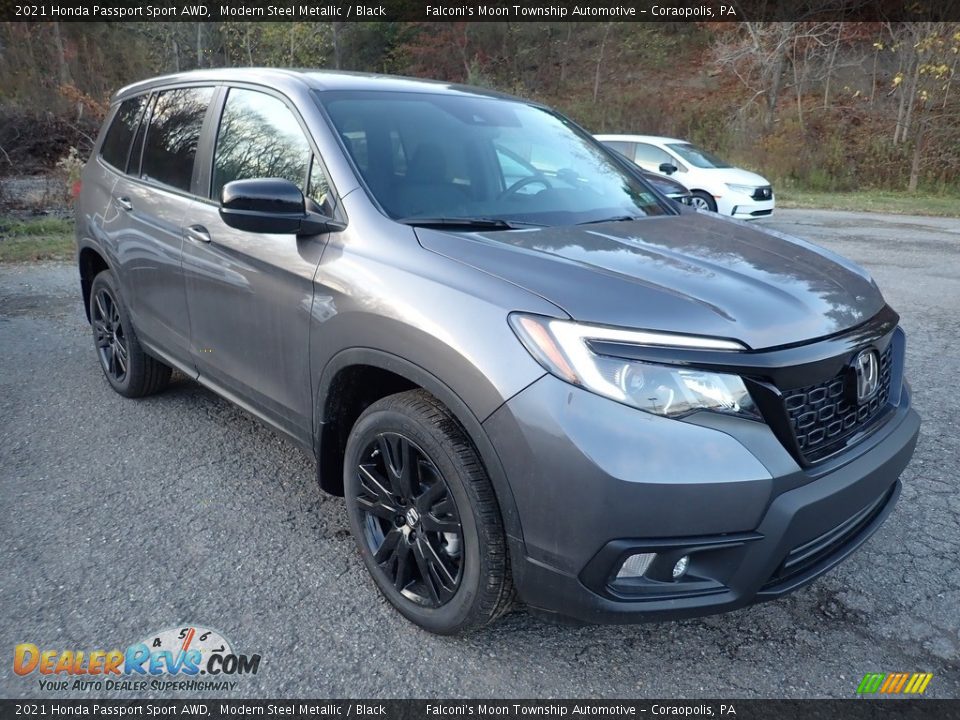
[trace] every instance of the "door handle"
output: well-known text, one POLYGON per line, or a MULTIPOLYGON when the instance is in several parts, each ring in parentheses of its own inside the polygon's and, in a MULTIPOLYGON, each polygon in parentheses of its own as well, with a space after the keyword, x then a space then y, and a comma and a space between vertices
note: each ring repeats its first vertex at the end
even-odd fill
POLYGON ((206 243, 210 243, 212 240, 209 231, 204 227, 200 225, 193 225, 185 228, 185 236, 189 239, 195 242, 206 243))
POLYGON ((128 197, 121 197, 116 199, 117 204, 125 211, 133 211, 133 205, 131 201, 128 197))

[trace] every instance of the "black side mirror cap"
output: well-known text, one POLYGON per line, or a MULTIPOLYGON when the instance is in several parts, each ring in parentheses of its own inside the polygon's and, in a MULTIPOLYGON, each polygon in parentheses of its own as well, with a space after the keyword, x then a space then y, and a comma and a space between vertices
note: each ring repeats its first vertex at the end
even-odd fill
POLYGON ((305 199, 300 189, 291 181, 278 178, 235 180, 225 184, 221 192, 219 214, 224 223, 233 228, 249 232, 275 234, 313 235, 340 231, 346 227, 343 223, 317 213, 307 212, 305 199))
POLYGON ((666 162, 659 165, 659 172, 669 175, 674 173, 678 171, 677 167, 671 163, 666 162))

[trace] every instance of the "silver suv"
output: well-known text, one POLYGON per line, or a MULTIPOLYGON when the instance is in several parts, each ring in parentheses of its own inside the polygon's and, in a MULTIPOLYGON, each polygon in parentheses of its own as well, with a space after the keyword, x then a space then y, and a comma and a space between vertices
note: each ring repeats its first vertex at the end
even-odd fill
POLYGON ((674 203, 645 181, 636 167, 548 108, 485 90, 408 79, 336 73, 244 69, 203 71, 153 79, 120 90, 85 170, 77 213, 78 258, 83 297, 105 379, 119 394, 137 398, 163 389, 175 367, 296 441, 317 463, 320 487, 343 496, 363 562, 382 593, 411 621, 439 634, 466 631, 498 618, 517 598, 535 610, 590 621, 628 622, 715 613, 785 594, 828 570, 867 540, 893 508, 920 427, 904 377, 904 333, 866 270, 821 248, 674 203))

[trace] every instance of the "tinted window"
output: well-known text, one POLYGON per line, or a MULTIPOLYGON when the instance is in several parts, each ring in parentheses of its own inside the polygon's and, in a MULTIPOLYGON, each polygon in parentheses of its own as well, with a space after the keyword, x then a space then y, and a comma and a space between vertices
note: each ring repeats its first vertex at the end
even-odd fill
POLYGON ((537 169, 514 155, 508 150, 497 146, 496 152, 501 172, 504 189, 515 188, 515 192, 527 194, 531 194, 541 191, 545 186, 542 181, 532 180, 539 175, 537 169))
POLYGON ((655 146, 639 142, 636 146, 636 162, 643 163, 657 167, 663 163, 669 163, 676 166, 676 161, 665 151, 655 146))
POLYGON ((198 144, 204 118, 213 93, 213 88, 184 88, 161 92, 157 95, 146 136, 141 169, 141 176, 181 190, 189 191, 198 144))
POLYGON ((602 141, 604 145, 619 153, 628 159, 632 161, 634 156, 634 144, 629 142, 607 140, 602 141))
POLYGON ((137 129, 147 96, 140 96, 125 101, 121 104, 107 132, 101 148, 101 157, 112 166, 122 171, 126 171, 127 161, 132 138, 137 129))
POLYGON ((369 168, 368 157, 366 132, 363 130, 352 130, 345 132, 341 132, 341 136, 352 158, 362 172, 366 172, 369 168))
MULTIPOLYGON (((258 178, 283 178, 295 183, 302 190, 307 191, 307 175, 312 155, 310 147, 296 118, 284 103, 277 98, 259 92, 240 89, 230 89, 224 109, 215 150, 212 197, 219 198, 223 185, 234 180, 258 178)), ((312 178, 311 188, 320 198, 325 194, 326 182, 324 177, 312 178)), ((314 172, 321 172, 318 163, 314 172)))
POLYGON ((306 193, 306 197, 317 205, 323 213, 329 216, 333 216, 333 203, 327 178, 318 159, 314 156, 312 161, 310 177, 308 187, 306 193))
POLYGON ((133 142, 127 166, 127 173, 136 176, 140 176, 140 170, 143 151, 143 145, 148 123, 147 119, 151 116, 156 99, 156 96, 151 96, 150 100, 147 102, 143 117, 144 119, 140 124, 133 142))
POLYGON ((668 211, 645 185, 569 121, 545 109, 515 101, 460 95, 351 91, 326 91, 317 94, 370 192, 389 216, 409 221, 418 218, 497 218, 534 224, 565 225, 624 215, 659 215, 668 211))

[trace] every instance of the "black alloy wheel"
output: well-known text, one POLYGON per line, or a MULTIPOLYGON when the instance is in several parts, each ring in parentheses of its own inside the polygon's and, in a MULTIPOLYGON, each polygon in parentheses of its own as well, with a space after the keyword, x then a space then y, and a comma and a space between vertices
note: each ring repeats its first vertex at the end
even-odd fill
POLYGON ((93 325, 96 345, 101 364, 105 373, 118 383, 122 383, 126 377, 129 359, 129 351, 117 303, 107 288, 101 287, 93 296, 91 311, 91 321, 93 325))
POLYGON ((88 300, 89 316, 97 355, 106 380, 117 393, 130 398, 142 397, 162 390, 169 382, 172 371, 169 366, 146 352, 139 341, 117 283, 110 270, 104 270, 93 279, 88 300))
POLYGON ((436 465, 411 438, 395 432, 378 434, 364 449, 357 469, 359 492, 355 500, 360 511, 363 537, 379 569, 398 592, 411 601, 426 608, 438 608, 450 600, 459 587, 463 572, 463 530, 456 505, 449 488, 436 465))
POLYGON ((346 442, 343 471, 344 493, 349 524, 363 563, 381 594, 404 617, 430 632, 447 635, 470 632, 496 620, 511 609, 514 596, 508 544, 498 503, 489 475, 465 429, 444 404, 423 389, 413 389, 382 398, 369 405, 354 422, 346 442))

